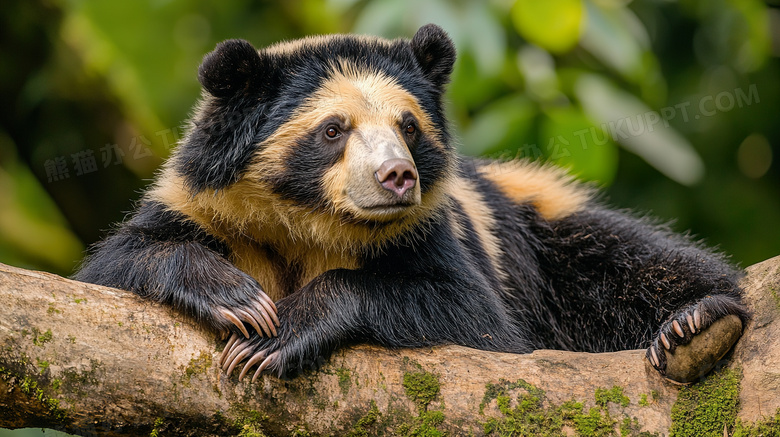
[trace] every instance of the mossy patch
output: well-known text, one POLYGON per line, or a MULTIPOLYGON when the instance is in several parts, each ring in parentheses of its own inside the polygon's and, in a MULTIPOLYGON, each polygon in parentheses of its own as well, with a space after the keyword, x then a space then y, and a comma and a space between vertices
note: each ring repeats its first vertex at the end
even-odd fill
POLYGON ((61 382, 66 391, 76 394, 79 397, 83 397, 93 390, 89 389, 98 385, 102 381, 102 377, 105 373, 102 363, 98 360, 94 359, 90 359, 90 370, 79 371, 74 368, 66 368, 62 370, 62 378, 61 382))
POLYGON ((443 411, 428 411, 430 404, 439 396, 441 387, 439 379, 436 374, 424 371, 420 365, 415 363, 418 370, 404 373, 403 386, 407 397, 415 403, 419 413, 417 417, 412 418, 410 422, 400 425, 396 430, 397 435, 409 437, 441 437, 447 434, 439 429, 445 418, 443 411))
POLYGON ((269 420, 268 416, 255 410, 244 409, 239 407, 231 407, 231 412, 237 419, 233 421, 232 425, 238 430, 237 436, 242 437, 267 437, 264 432, 262 422, 269 420))
POLYGON ((52 340, 53 336, 51 329, 48 329, 46 332, 42 333, 35 327, 33 330, 33 344, 37 346, 41 347, 52 340))
POLYGON ((615 424, 618 422, 610 416, 609 412, 605 408, 599 407, 593 407, 586 413, 583 411, 577 412, 575 411, 571 419, 575 426, 575 429, 580 436, 606 437, 615 435, 615 424))
POLYGON ((191 379, 194 375, 205 374, 212 365, 212 358, 211 354, 202 351, 197 358, 192 358, 184 370, 183 381, 183 385, 189 387, 191 379))
POLYGON ((504 417, 499 419, 492 418, 482 425, 486 435, 538 436, 542 437, 563 435, 563 421, 564 417, 571 419, 570 412, 581 412, 583 404, 569 402, 558 408, 550 409, 543 407, 543 399, 528 393, 522 393, 516 400, 516 405, 512 407, 512 399, 506 395, 499 395, 496 399, 498 408, 504 417))
POLYGON ((480 414, 483 414, 485 406, 491 401, 498 398, 500 396, 505 395, 509 392, 518 389, 526 390, 532 396, 540 398, 544 396, 544 391, 535 387, 524 380, 521 379, 515 382, 511 382, 501 378, 497 384, 488 383, 486 386, 486 390, 483 396, 483 400, 480 404, 479 409, 480 414))
POLYGON ((376 402, 372 400, 370 410, 356 422, 352 429, 345 435, 348 437, 368 437, 375 434, 375 433, 370 432, 381 414, 377 406, 376 402))
POLYGON ((595 398, 596 404, 602 407, 606 407, 609 402, 611 402, 626 407, 630 404, 630 399, 623 394, 623 388, 618 386, 613 386, 610 390, 598 388, 595 393, 595 398))
POLYGON ((398 436, 409 437, 442 437, 448 435, 443 431, 439 430, 438 428, 444 421, 445 415, 440 411, 427 411, 422 413, 410 423, 404 424, 398 427, 396 431, 398 436))
POLYGON ((757 422, 752 424, 744 423, 738 420, 733 431, 730 435, 733 437, 780 437, 780 408, 776 411, 775 416, 764 421, 757 422))
POLYGON ((159 437, 160 435, 162 425, 163 427, 164 422, 163 418, 159 417, 155 419, 155 420, 152 431, 150 433, 150 437, 159 437))
POLYGON ((350 370, 342 367, 335 370, 338 377, 338 383, 342 394, 346 395, 349 391, 352 385, 351 373, 350 370))
POLYGON ((422 372, 412 373, 408 372, 404 374, 403 386, 408 397, 415 402, 420 412, 426 411, 429 404, 439 395, 440 389, 440 384, 438 378, 435 374, 427 372, 422 372))
POLYGON ((46 371, 50 366, 50 365, 49 361, 45 360, 41 360, 37 358, 36 359, 40 374, 44 374, 46 371))
MULTIPOLYGON (((485 394, 480 405, 480 413, 484 414, 484 409, 494 398, 502 417, 489 419, 483 425, 483 430, 486 435, 544 437, 569 435, 572 430, 579 436, 618 436, 616 429, 618 421, 609 414, 608 404, 613 403, 624 407, 629 405, 629 399, 623 393, 623 389, 616 386, 610 389, 598 389, 594 394, 595 406, 585 411, 584 402, 571 400, 559 405, 554 405, 546 399, 546 392, 521 379, 514 382, 503 380, 496 384, 487 384, 485 394), (509 393, 517 392, 514 401, 509 393)), ((624 416, 619 428, 621 437, 650 436, 648 432, 640 432, 641 427, 636 421, 624 416)))
POLYGON ((672 426, 670 430, 670 437, 723 437, 724 428, 733 429, 739 408, 740 383, 742 376, 741 369, 734 369, 724 368, 711 373, 705 379, 690 386, 681 388, 676 401, 671 410, 672 426))
POLYGON ((635 417, 631 419, 625 416, 619 428, 620 434, 621 437, 657 437, 657 433, 652 433, 645 431, 641 431, 641 426, 638 421, 639 420, 635 417))
POLYGON ((651 390, 649 395, 644 393, 640 395, 640 399, 638 402, 638 406, 648 406, 652 403, 657 403, 660 398, 660 393, 655 390, 651 390))
POLYGON ((30 399, 37 401, 42 408, 42 412, 58 422, 62 422, 66 420, 67 414, 65 410, 60 408, 60 403, 58 399, 55 399, 45 393, 36 380, 32 379, 28 376, 20 376, 5 368, 0 367, 0 378, 9 383, 11 391, 15 385, 20 391, 30 399))
POLYGON ((24 377, 18 387, 25 393, 35 398, 51 412, 56 416, 63 415, 64 417, 64 411, 59 409, 59 400, 48 397, 40 387, 39 389, 37 382, 28 377, 24 377))
POLYGON ((775 287, 770 287, 769 289, 770 293, 774 299, 776 307, 776 308, 780 310, 780 294, 778 293, 778 289, 775 287))

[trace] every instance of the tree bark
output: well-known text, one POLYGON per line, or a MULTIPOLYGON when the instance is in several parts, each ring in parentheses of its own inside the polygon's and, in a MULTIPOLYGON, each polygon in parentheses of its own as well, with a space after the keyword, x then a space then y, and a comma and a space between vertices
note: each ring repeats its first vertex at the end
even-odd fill
MULTIPOLYGON (((672 425, 671 412, 681 387, 664 380, 649 366, 641 350, 596 354, 543 350, 525 355, 484 352, 456 346, 395 350, 363 345, 339 350, 319 368, 285 381, 265 374, 254 384, 224 375, 217 364, 224 342, 167 308, 142 300, 129 292, 76 282, 51 274, 0 265, 0 428, 49 427, 84 436, 175 435, 374 435, 436 435, 436 430, 452 435, 482 435, 521 420, 537 420, 564 435, 579 435, 588 415, 617 431, 621 425, 637 436, 640 430, 667 436, 672 425)), ((780 260, 780 256, 748 268, 743 284, 754 317, 734 351, 722 362, 727 368, 742 371, 739 418, 748 422, 763 420, 780 409, 780 260)), ((721 426, 728 430, 735 426, 733 419, 721 426)))

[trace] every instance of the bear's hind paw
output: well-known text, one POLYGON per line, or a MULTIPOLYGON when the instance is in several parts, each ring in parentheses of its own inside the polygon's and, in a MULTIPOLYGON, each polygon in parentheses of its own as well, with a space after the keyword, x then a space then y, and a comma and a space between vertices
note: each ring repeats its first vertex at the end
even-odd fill
POLYGON ((741 336, 743 325, 741 318, 733 314, 725 315, 713 321, 707 326, 701 323, 701 313, 697 307, 691 310, 684 311, 663 326, 646 353, 646 357, 653 367, 663 376, 673 382, 687 384, 695 381, 708 373, 728 352, 741 336))

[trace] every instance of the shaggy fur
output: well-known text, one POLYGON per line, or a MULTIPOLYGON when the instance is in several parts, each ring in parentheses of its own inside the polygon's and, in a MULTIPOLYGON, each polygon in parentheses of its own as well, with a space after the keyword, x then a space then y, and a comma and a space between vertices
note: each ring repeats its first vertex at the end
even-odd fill
POLYGON ((460 158, 452 148, 442 107, 442 95, 455 59, 455 49, 442 29, 428 24, 410 40, 333 35, 286 42, 258 51, 245 41, 225 41, 205 57, 197 75, 205 90, 186 136, 128 221, 95 247, 74 278, 84 281, 127 289, 173 307, 216 331, 232 334, 220 363, 229 372, 243 362, 241 378, 256 365, 255 377, 266 370, 283 375, 320 364, 336 347, 364 341, 391 347, 417 347, 452 343, 485 350, 524 353, 541 348, 596 352, 646 347, 651 362, 663 375, 667 354, 724 315, 735 314, 746 322, 748 314, 740 299, 739 273, 718 254, 647 219, 607 208, 586 189, 555 168, 520 161, 504 163, 460 158), (401 166, 385 181, 377 169, 390 163, 401 166))

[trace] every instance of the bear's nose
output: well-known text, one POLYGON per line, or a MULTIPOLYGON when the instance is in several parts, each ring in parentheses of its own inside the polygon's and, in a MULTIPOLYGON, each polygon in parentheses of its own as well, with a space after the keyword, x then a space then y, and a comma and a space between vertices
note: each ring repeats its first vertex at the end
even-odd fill
POLYGON ((398 197, 402 197, 407 191, 415 186, 418 176, 414 165, 410 160, 401 158, 387 159, 375 173, 376 179, 386 190, 394 192, 398 197))

